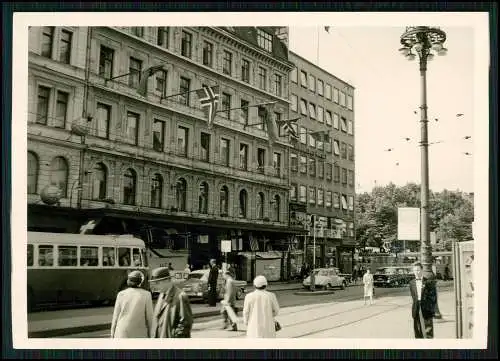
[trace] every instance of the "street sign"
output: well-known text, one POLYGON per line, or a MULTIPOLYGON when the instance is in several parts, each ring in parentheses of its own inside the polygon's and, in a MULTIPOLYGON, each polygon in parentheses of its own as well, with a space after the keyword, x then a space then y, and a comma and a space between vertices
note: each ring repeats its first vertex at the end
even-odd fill
POLYGON ((226 253, 232 252, 231 251, 231 240, 221 240, 221 252, 226 253))
POLYGON ((420 208, 400 207, 398 209, 398 240, 420 240, 420 208))

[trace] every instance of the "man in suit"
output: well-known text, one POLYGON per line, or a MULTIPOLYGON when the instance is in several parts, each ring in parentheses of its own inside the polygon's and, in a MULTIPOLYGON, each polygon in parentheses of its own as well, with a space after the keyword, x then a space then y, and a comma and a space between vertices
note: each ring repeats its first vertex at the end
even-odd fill
POLYGON ((217 283, 219 274, 219 270, 216 264, 216 260, 211 258, 210 263, 210 270, 208 278, 208 302, 209 306, 214 307, 216 306, 217 298, 217 283))
POLYGON ((418 262, 413 265, 414 279, 410 281, 410 291, 413 302, 412 307, 412 315, 414 322, 414 328, 415 338, 433 338, 433 320, 437 299, 435 280, 423 277, 423 268, 422 263, 418 262))
POLYGON ((237 312, 236 305, 236 288, 234 284, 234 280, 232 272, 227 269, 224 273, 225 284, 224 289, 224 298, 221 302, 223 305, 222 309, 223 321, 223 330, 230 326, 234 332, 237 330, 237 325, 232 322, 225 307, 231 307, 236 314, 237 312))
POLYGON ((153 314, 153 320, 152 324, 151 337, 156 338, 190 338, 193 321, 193 316, 189 300, 186 294, 174 284, 168 267, 161 267, 153 270, 150 281, 150 287, 153 292, 159 292, 159 296, 153 314))

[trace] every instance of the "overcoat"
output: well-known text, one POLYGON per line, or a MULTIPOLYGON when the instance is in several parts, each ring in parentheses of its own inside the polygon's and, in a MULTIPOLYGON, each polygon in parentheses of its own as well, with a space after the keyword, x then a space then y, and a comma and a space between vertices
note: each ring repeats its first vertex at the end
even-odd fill
POLYGON ((266 290, 260 290, 258 289, 246 295, 244 300, 243 315, 244 322, 247 327, 246 336, 249 338, 276 338, 275 323, 275 318, 279 312, 279 305, 275 294, 266 290))
POLYGON ((111 338, 149 338, 153 319, 153 306, 151 293, 141 288, 128 288, 119 292, 116 299, 111 326, 111 338))
POLYGON ((165 293, 160 294, 157 301, 154 312, 152 332, 151 333, 153 338, 187 338, 191 337, 191 331, 193 323, 193 315, 188 297, 184 292, 174 285, 165 293))

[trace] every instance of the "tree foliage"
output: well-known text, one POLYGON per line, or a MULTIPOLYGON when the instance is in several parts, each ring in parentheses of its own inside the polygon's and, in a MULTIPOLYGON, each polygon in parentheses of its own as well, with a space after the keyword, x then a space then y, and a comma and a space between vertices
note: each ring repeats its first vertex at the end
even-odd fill
MULTIPOLYGON (((409 183, 402 187, 398 187, 392 183, 383 187, 376 187, 369 193, 357 194, 355 211, 356 223, 356 236, 357 246, 363 248, 367 246, 381 247, 385 244, 398 244, 397 236, 398 212, 398 207, 420 207, 420 186, 414 183, 409 183)), ((464 241, 472 239, 472 231, 471 224, 474 219, 473 202, 473 196, 459 191, 451 191, 445 190, 441 192, 429 192, 429 227, 431 232, 435 232, 437 241, 436 249, 451 250, 453 241, 464 241)))

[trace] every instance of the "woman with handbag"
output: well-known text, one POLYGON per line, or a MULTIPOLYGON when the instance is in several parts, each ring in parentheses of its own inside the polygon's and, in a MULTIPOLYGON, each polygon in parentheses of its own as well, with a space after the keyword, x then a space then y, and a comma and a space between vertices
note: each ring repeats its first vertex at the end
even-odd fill
POLYGON ((275 294, 266 290, 267 285, 267 281, 265 277, 260 275, 255 278, 253 283, 256 290, 245 296, 243 310, 243 319, 247 329, 246 334, 247 338, 276 338, 276 333, 281 327, 275 319, 279 311, 279 305, 275 294))

